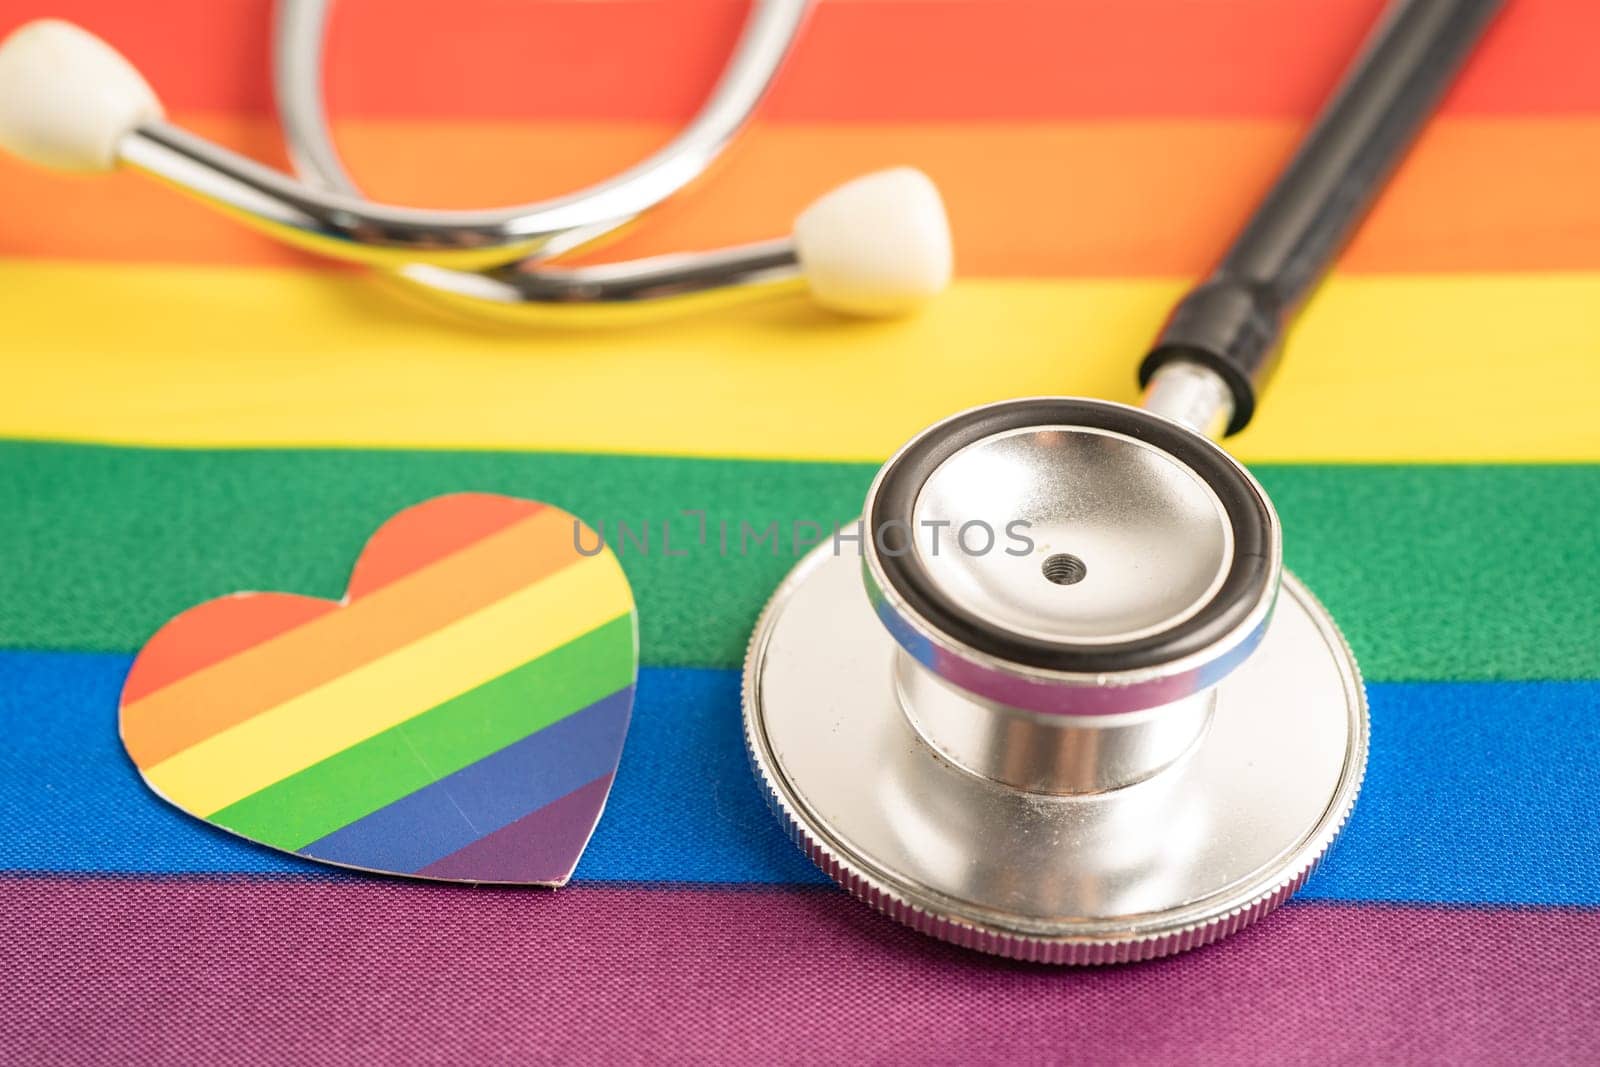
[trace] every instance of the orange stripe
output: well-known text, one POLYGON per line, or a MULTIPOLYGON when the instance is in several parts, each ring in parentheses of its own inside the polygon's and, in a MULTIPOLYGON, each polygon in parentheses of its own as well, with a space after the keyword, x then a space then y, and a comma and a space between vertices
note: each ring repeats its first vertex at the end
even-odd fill
MULTIPOLYGON (((124 739, 137 766, 149 767, 195 744, 536 583, 581 558, 572 550, 572 517, 557 509, 544 509, 533 516, 352 603, 164 687, 123 708, 124 739)), ((180 615, 167 626, 188 628, 187 615, 180 615)), ((160 631, 151 643, 163 640, 160 631)))
MULTIPOLYGON (((819 4, 763 111, 769 118, 801 122, 1012 120, 1145 116, 1310 116, 1376 18, 1385 0, 857 0, 819 4)), ((374 118, 684 120, 700 105, 737 35, 749 0, 613 0, 604 4, 542 0, 456 0, 444 10, 438 0, 343 0, 336 8, 327 74, 334 115, 374 118)), ((0 5, 0 32, 26 18, 47 14, 80 20, 127 52, 175 110, 269 112, 270 0, 21 0, 0 5)), ((1600 5, 1590 0, 1520 0, 1508 6, 1445 106, 1459 115, 1600 111, 1600 65, 1592 60, 1600 29, 1600 5)))
MULTIPOLYGON (((1283 161, 1298 133, 1293 122, 1154 122, 1012 126, 760 127, 735 149, 725 167, 604 252, 604 256, 639 255, 753 239, 780 233, 808 198, 857 172, 907 162, 929 169, 944 190, 955 230, 959 269, 968 276, 1191 275, 1205 268, 1283 161)), ((1600 267, 1600 199, 1593 195, 1593 176, 1600 173, 1600 119, 1505 120, 1457 119, 1432 126, 1340 266, 1366 272, 1585 270, 1600 267)), ((622 168, 669 135, 667 127, 410 124, 347 124, 341 135, 354 170, 384 199, 423 205, 489 205, 565 192, 622 168)), ((52 175, 0 160, 0 203, 22 204, 0 229, 0 253, 95 260, 282 265, 315 263, 132 174, 98 180, 52 175)), ((211 119, 193 124, 260 157, 283 162, 275 136, 259 124, 211 119)))

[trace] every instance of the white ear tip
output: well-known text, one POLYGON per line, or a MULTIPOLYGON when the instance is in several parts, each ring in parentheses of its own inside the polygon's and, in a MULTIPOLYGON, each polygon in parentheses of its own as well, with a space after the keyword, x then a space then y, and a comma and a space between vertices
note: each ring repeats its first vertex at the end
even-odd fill
POLYGON ((162 117, 162 108, 146 81, 128 61, 103 41, 69 22, 47 19, 26 23, 0 42, 0 145, 22 158, 44 166, 77 171, 110 170, 115 164, 118 141, 128 132, 143 122, 162 117))
POLYGON ((830 191, 807 208, 795 221, 794 236, 798 257, 816 300, 832 309, 863 315, 892 315, 907 312, 947 287, 952 273, 951 239, 942 200, 932 181, 919 170, 903 167, 864 175, 830 191))

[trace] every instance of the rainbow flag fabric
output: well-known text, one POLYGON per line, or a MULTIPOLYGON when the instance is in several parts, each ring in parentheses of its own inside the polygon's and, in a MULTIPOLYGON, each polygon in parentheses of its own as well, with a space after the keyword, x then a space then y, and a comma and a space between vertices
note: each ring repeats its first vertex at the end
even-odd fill
MULTIPOLYGON (((1132 400, 1131 367, 1185 281, 1206 268, 1264 188, 1380 9, 1379 0, 838 0, 823 3, 752 130, 710 179, 603 253, 638 255, 774 236, 812 196, 860 171, 912 163, 941 184, 954 226, 959 278, 920 318, 894 323, 841 321, 796 301, 601 333, 466 326, 397 298, 380 280, 288 251, 133 175, 74 179, 0 161, 0 1061, 20 1063, 1033 1063, 1600 1063, 1600 39, 1600 7, 1586 0, 1515 0, 1300 325, 1256 424, 1234 442, 1282 513, 1288 564, 1331 607, 1370 680, 1374 749, 1361 804, 1327 862, 1292 904, 1216 947, 1144 965, 1066 971, 981 957, 912 934, 843 895, 801 856, 763 806, 740 746, 738 666, 755 616, 793 560, 784 539, 722 545, 716 531, 851 520, 877 463, 921 426, 965 406, 1011 396, 1062 392, 1132 400), (403 507, 459 491, 548 501, 605 531, 650 529, 652 545, 616 544, 638 606, 641 661, 631 725, 606 812, 568 887, 555 892, 409 883, 316 866, 188 820, 147 791, 117 739, 117 700, 135 653, 166 619, 240 588, 338 598, 366 536, 403 507)), ((343 0, 330 39, 330 103, 352 171, 383 200, 477 207, 554 195, 616 172, 668 138, 709 90, 746 9, 740 0, 343 0)), ((267 0, 0 0, 0 34, 43 14, 77 19, 143 67, 177 121, 284 166, 270 107, 267 0)))

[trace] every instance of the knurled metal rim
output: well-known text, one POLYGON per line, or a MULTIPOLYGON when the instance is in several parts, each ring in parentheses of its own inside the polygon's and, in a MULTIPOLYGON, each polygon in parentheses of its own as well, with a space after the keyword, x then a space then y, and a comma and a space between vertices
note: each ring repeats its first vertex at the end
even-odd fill
POLYGON ((1370 719, 1360 667, 1335 621, 1312 592, 1285 571, 1283 575, 1318 613, 1318 623, 1336 641, 1352 671, 1360 715, 1354 771, 1343 778, 1328 811, 1308 840, 1294 851, 1300 858, 1277 880, 1221 913, 1151 932, 1112 937, 1032 934, 936 913, 914 902, 909 894, 851 860, 810 829, 797 806, 790 801, 763 750, 752 702, 757 648, 768 631, 774 611, 792 587, 787 578, 767 601, 748 644, 740 691, 746 753, 767 803, 795 845, 819 868, 853 896, 891 918, 926 935, 976 951, 1029 962, 1068 965, 1098 965, 1146 961, 1208 945, 1255 923, 1295 894, 1318 867, 1349 818, 1364 781, 1370 743, 1370 719))

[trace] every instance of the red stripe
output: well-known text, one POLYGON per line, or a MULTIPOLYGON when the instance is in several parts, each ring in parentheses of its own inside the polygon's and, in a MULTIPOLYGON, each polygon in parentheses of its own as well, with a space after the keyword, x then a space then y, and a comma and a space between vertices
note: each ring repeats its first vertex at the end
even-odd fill
MULTIPOLYGON (((1381 7, 1381 0, 1233 0, 1209 3, 1143 0, 853 0, 821 4, 769 103, 767 117, 792 121, 1029 120, 1142 116, 1301 117, 1312 114, 1381 7)), ((337 114, 363 117, 683 120, 712 85, 747 8, 743 0, 462 0, 442 7, 437 0, 341 0, 335 19, 328 84, 337 114)), ((108 0, 0 0, 0 31, 42 14, 75 19, 109 38, 140 64, 173 110, 268 112, 269 0, 164 0, 160 4, 108 0)), ((1511 5, 1447 107, 1458 113, 1507 115, 1600 112, 1599 5, 1589 0, 1520 0, 1511 5)))
POLYGON ((1076 970, 1014 964, 951 948, 906 931, 839 893, 827 890, 575 888, 551 892, 453 888, 374 880, 231 882, 15 879, 0 884, 0 1045, 15 1062, 220 1063, 525 1062, 609 1063, 664 1060, 701 1063, 992 1062, 1600 1063, 1600 977, 1591 957, 1600 937, 1600 911, 1293 905, 1217 946, 1150 964, 1076 970))

